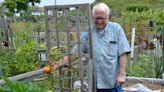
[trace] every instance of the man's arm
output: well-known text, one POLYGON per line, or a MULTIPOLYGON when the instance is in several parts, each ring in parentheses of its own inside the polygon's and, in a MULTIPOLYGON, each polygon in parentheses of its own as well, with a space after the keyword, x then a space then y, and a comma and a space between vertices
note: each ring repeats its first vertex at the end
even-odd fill
POLYGON ((118 35, 117 33, 118 37, 117 35, 118 39, 118 53, 119 59, 118 64, 119 62, 119 67, 117 76, 116 81, 118 85, 120 85, 125 82, 126 71, 126 67, 127 57, 130 52, 131 52, 131 48, 128 42, 127 38, 123 29, 119 24, 118 26, 118 33, 117 31, 118 35))
POLYGON ((120 85, 125 82, 126 72, 126 67, 127 57, 127 53, 122 54, 119 58, 119 71, 118 69, 117 80, 116 78, 117 82, 117 85, 120 85))
MULTIPOLYGON (((88 49, 86 45, 86 43, 88 39, 89 35, 88 37, 88 32, 83 32, 80 37, 80 41, 83 43, 80 48, 81 48, 83 54, 84 53, 88 53, 88 49)), ((63 59, 59 60, 59 62, 54 64, 53 65, 53 69, 55 70, 60 67, 69 63, 69 57, 68 56, 64 56, 63 59)), ((80 53, 78 50, 78 45, 77 44, 73 47, 72 52, 75 53, 80 53)), ((82 59, 84 59, 83 57, 82 59)))
POLYGON ((68 56, 64 56, 63 59, 60 60, 56 63, 52 65, 54 70, 56 70, 56 69, 69 63, 69 57, 68 56))

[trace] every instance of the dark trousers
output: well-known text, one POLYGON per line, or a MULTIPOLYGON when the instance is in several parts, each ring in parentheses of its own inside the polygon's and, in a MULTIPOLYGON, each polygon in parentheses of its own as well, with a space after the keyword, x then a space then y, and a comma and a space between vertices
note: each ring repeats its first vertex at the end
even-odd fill
POLYGON ((122 86, 117 86, 116 88, 108 89, 97 89, 97 92, 124 92, 122 90, 122 86))

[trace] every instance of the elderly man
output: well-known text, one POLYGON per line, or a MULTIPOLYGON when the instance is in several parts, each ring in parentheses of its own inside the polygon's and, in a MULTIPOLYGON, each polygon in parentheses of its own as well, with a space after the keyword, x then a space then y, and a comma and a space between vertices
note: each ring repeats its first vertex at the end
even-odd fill
MULTIPOLYGON (((94 24, 91 29, 92 31, 93 52, 94 72, 95 77, 96 81, 97 92, 115 92, 117 89, 117 92, 122 92, 122 88, 121 84, 125 82, 125 77, 126 73, 125 71, 127 58, 127 54, 130 53, 131 49, 129 45, 123 29, 122 28, 119 24, 113 22, 109 22, 109 15, 110 11, 108 6, 106 4, 102 3, 99 3, 95 5, 92 10, 93 20, 94 24)), ((81 41, 86 42, 88 39, 89 38, 88 33, 83 33, 81 36, 81 41)), ((88 48, 88 46, 81 46, 83 47, 82 49, 87 52, 88 48)), ((69 58, 67 57, 64 58, 65 63, 68 63, 67 59, 69 58)), ((59 64, 62 65, 64 64, 59 64)))

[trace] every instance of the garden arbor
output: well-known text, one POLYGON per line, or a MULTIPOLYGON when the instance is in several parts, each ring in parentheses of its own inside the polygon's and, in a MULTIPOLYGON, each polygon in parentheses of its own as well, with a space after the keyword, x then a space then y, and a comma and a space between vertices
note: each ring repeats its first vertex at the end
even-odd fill
POLYGON ((76 80, 80 80, 81 86, 81 92, 86 92, 84 91, 90 92, 94 92, 93 73, 92 59, 93 59, 92 51, 91 32, 90 28, 91 24, 91 8, 90 4, 78 4, 74 5, 64 5, 46 6, 44 7, 45 11, 46 19, 45 17, 46 31, 46 38, 47 56, 48 56, 51 49, 51 48, 55 47, 61 50, 63 53, 68 55, 69 59, 69 64, 65 66, 59 68, 59 71, 57 75, 54 75, 54 78, 58 79, 59 83, 59 86, 55 84, 54 90, 60 90, 60 92, 72 92, 73 88, 72 86, 76 80), (82 32, 89 32, 89 40, 88 42, 90 46, 89 51, 90 53, 87 54, 81 50, 82 44, 85 44, 80 41, 80 36, 82 32), (72 52, 73 46, 77 46, 77 52, 72 52), (87 81, 89 85, 87 89, 84 84, 87 81), (88 57, 86 61, 81 58, 85 58, 88 57), (86 64, 87 61, 89 61, 89 64, 86 64), (76 59, 71 57, 76 57, 76 59), (87 65, 89 65, 88 69, 87 65))

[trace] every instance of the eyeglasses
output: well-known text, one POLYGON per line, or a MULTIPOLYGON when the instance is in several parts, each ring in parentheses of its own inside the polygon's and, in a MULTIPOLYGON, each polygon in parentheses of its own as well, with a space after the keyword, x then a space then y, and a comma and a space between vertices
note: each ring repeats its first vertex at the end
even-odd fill
POLYGON ((106 17, 94 17, 95 20, 106 20, 106 17))

